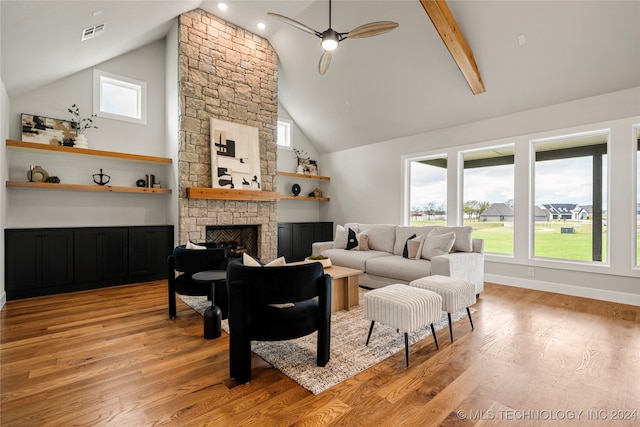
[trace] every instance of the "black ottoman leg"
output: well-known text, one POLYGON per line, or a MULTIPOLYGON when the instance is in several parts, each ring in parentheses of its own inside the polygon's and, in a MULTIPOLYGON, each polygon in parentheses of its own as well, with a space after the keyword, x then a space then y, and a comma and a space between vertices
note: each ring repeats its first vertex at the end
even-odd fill
POLYGON ((439 348, 436 333, 433 322, 432 324, 431 322, 431 327, 432 333, 434 340, 437 351, 439 348))
POLYGON ((410 366, 409 365, 409 353, 408 338, 408 334, 406 331, 404 334, 405 347, 405 351, 406 367, 410 366))
POLYGON ((447 313, 448 315, 448 321, 449 325, 450 335, 451 342, 453 342, 453 335, 452 324, 451 313, 447 313))
POLYGON ((466 308, 469 319, 471 326, 472 330, 474 330, 474 327, 471 314, 470 309, 468 306, 467 308, 466 308))
POLYGON ((370 327, 366 343, 365 345, 368 346, 369 341, 372 333, 375 322, 376 321, 372 321, 370 327))

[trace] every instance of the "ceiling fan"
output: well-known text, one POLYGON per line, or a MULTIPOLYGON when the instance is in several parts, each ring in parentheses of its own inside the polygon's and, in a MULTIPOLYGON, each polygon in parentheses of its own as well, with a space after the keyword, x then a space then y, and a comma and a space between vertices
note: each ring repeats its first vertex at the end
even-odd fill
POLYGON ((332 56, 332 51, 336 49, 341 41, 348 38, 357 39, 379 35, 395 29, 399 24, 392 21, 378 21, 365 24, 358 27, 348 32, 339 33, 331 28, 331 0, 329 0, 329 28, 323 32, 317 31, 297 21, 282 15, 275 13, 268 12, 268 15, 272 16, 294 27, 318 37, 322 40, 321 45, 324 51, 320 59, 318 68, 321 75, 324 75, 328 70, 332 56))

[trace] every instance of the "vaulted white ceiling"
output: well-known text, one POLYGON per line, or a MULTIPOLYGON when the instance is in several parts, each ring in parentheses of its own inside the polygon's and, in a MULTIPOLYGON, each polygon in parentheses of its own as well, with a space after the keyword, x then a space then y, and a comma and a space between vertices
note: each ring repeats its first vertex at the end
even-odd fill
POLYGON ((640 1, 448 1, 449 6, 474 55, 486 89, 482 95, 473 94, 418 0, 334 0, 332 26, 338 32, 345 32, 365 23, 382 20, 397 21, 400 27, 384 35, 363 39, 346 39, 336 50, 328 73, 321 77, 317 70, 322 51, 319 39, 268 16, 266 12, 283 14, 321 32, 328 28, 328 1, 286 1, 228 0, 229 10, 219 11, 216 1, 183 0, 109 1, 22 1, 2 0, 1 6, 1 77, 10 97, 30 90, 165 37, 174 17, 198 7, 270 40, 279 56, 279 101, 320 152, 331 152, 544 106, 640 86, 640 1), (106 33, 87 42, 80 42, 81 28, 107 22, 106 33), (259 20, 268 26, 264 31, 255 27, 259 20))

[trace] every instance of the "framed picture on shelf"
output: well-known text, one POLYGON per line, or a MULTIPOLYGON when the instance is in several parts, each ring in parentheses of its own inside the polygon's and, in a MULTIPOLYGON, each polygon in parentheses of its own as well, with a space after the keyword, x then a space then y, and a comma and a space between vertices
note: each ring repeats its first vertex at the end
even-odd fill
POLYGON ((63 145, 65 139, 74 139, 77 135, 76 130, 72 128, 70 121, 45 117, 36 115, 24 114, 24 112, 21 116, 22 136, 21 134, 22 141, 53 145, 63 145))
POLYGON ((318 165, 316 160, 312 160, 310 159, 307 166, 307 170, 305 170, 305 173, 312 176, 317 176, 318 174, 318 165))

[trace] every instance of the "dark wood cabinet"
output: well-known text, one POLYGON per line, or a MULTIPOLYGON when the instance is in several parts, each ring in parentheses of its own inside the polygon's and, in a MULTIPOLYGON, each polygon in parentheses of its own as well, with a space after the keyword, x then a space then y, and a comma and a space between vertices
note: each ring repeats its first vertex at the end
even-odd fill
POLYGON ((111 284, 122 283, 127 279, 127 253, 128 227, 110 227, 108 228, 97 228, 75 229, 74 234, 74 243, 75 283, 82 283, 92 282, 98 284, 107 283, 111 284))
POLYGON ((278 256, 284 256, 288 262, 299 261, 311 255, 313 242, 333 240, 333 222, 294 222, 292 223, 278 223, 278 256))
POLYGON ((166 261, 173 248, 173 225, 162 226, 99 227, 35 229, 5 229, 5 285, 8 300, 88 289, 166 278, 166 261))
POLYGON ((29 229, 27 230, 5 230, 5 263, 5 280, 7 299, 16 299, 30 296, 35 292, 40 291, 44 294, 55 293, 56 288, 73 284, 73 231, 64 229, 29 229))
POLYGON ((130 277, 137 278, 143 277, 147 280, 154 280, 165 278, 167 273, 167 257, 173 252, 173 228, 161 226, 151 226, 147 227, 137 227, 129 230, 128 253, 128 273, 130 277))

